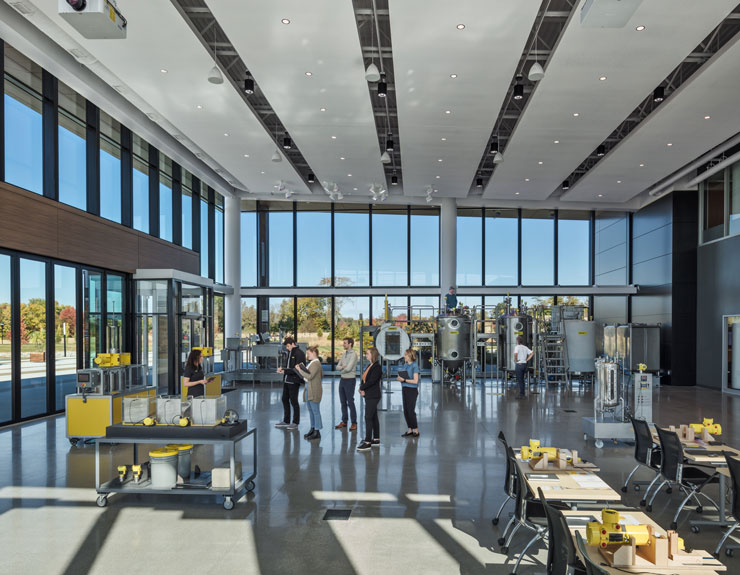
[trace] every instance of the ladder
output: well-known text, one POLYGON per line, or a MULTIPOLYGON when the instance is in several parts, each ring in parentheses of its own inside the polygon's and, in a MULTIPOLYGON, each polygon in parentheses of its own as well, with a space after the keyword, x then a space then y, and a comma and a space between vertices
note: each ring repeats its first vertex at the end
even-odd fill
POLYGON ((551 332, 540 334, 540 359, 544 376, 544 380, 546 384, 552 384, 570 386, 570 377, 567 369, 565 339, 564 333, 551 332))

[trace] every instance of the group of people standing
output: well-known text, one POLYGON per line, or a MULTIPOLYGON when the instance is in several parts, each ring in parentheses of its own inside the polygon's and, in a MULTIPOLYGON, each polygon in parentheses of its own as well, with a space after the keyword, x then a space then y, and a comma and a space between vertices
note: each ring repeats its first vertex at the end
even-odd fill
MULTIPOLYGON (((283 341, 289 355, 285 367, 278 368, 278 372, 284 375, 284 384, 282 398, 284 417, 274 426, 288 430, 297 429, 300 423, 299 389, 302 383, 306 383, 304 394, 310 417, 310 430, 303 437, 308 440, 321 439, 322 420, 320 411, 323 371, 319 358, 319 352, 316 346, 308 346, 305 354, 290 336, 283 341)), ((380 446, 380 428, 378 410, 382 394, 382 368, 378 349, 370 346, 364 354, 369 366, 362 372, 359 392, 365 401, 365 439, 356 447, 360 451, 366 451, 380 446)), ((357 354, 354 350, 354 339, 348 337, 343 340, 344 352, 336 366, 340 373, 339 394, 342 418, 334 429, 347 429, 351 432, 357 431, 357 412, 355 401, 357 354)), ((400 367, 397 379, 402 385, 403 408, 408 430, 402 437, 419 437, 419 431, 415 410, 420 380, 416 351, 409 349, 404 354, 404 365, 400 367)))

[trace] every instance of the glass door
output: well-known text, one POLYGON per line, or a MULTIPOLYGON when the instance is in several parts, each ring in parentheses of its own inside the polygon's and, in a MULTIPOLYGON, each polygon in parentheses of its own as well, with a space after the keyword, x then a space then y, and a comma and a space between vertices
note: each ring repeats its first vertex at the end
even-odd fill
POLYGON ((736 391, 740 392, 740 316, 724 316, 724 335, 723 333, 724 344, 725 370, 723 376, 725 389, 736 391), (738 358, 734 358, 736 344, 738 348, 738 358))

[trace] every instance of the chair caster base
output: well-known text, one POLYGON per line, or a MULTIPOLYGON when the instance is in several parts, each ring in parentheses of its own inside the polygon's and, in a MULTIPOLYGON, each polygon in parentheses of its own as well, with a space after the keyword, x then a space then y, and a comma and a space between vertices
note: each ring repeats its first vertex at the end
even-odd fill
POLYGON ((703 507, 701 506, 697 506, 695 510, 696 512, 696 513, 700 514, 703 513, 703 507))
POLYGON ((647 505, 646 507, 646 511, 648 512, 652 512, 652 505, 647 505))
POLYGON ((677 528, 677 522, 673 521, 675 522, 671 522, 670 527, 671 530, 676 530, 677 528))
POLYGON ((499 546, 503 546, 506 540, 505 538, 499 538, 497 542, 499 546))
POLYGON ((508 554, 509 548, 508 546, 502 546, 501 548, 501 552, 504 554, 508 554))
POLYGON ((645 499, 642 499, 639 503, 641 507, 645 507, 647 502, 645 499))
POLYGON ((498 518, 494 518, 493 520, 492 518, 492 524, 495 525, 493 526, 498 525, 499 521, 499 519, 498 518))

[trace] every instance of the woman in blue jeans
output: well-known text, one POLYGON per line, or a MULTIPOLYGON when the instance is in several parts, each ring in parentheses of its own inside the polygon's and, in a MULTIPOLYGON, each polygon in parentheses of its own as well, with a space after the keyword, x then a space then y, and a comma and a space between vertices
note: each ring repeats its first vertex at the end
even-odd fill
POLYGON ((303 369, 297 365, 295 371, 306 380, 305 397, 309 411, 311 430, 303 436, 308 440, 320 439, 321 435, 322 423, 320 411, 320 403, 322 396, 322 386, 323 370, 318 359, 319 352, 317 346, 308 346, 306 352, 306 357, 308 361, 308 365, 303 369))

